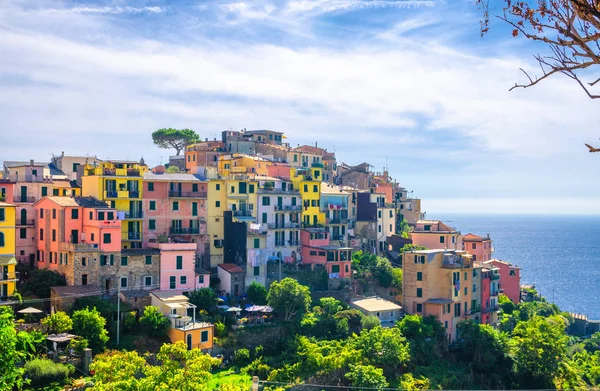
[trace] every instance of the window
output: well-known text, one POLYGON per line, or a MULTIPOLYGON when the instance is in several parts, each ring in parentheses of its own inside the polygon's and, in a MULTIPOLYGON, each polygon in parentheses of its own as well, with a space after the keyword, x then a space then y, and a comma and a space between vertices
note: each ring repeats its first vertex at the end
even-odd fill
POLYGON ((149 210, 156 210, 156 201, 149 201, 149 210))
POLYGON ((33 169, 32 172, 32 176, 37 176, 37 169, 33 169))
POLYGON ((56 219, 57 216, 56 209, 52 209, 52 219, 56 219))
POLYGON ((128 264, 128 257, 126 256, 122 256, 121 259, 121 266, 127 266, 128 264))
POLYGON ((179 209, 179 203, 178 201, 174 201, 173 204, 173 211, 178 211, 179 209))
POLYGON ((316 256, 317 255, 317 251, 312 250, 308 253, 312 256, 316 256))
POLYGON ((390 233, 392 230, 392 224, 390 224, 389 227, 390 233))
POLYGON ((220 206, 220 201, 216 201, 215 204, 215 205, 218 209, 220 206))
POLYGON ((48 194, 48 188, 45 186, 43 186, 42 189, 42 197, 46 197, 48 194))
POLYGON ((263 224, 267 223, 268 214, 266 213, 262 213, 262 222, 263 224))
POLYGON ((380 210, 378 210, 378 218, 381 219, 382 217, 382 211, 380 210))
POLYGON ((239 182, 238 187, 238 192, 241 194, 246 194, 247 192, 247 183, 245 182, 239 182))
POLYGON ((147 286, 151 286, 152 284, 152 277, 150 276, 145 276, 144 279, 144 285, 147 286))
POLYGON ((420 298, 421 296, 422 298, 422 288, 417 288, 416 291, 416 296, 420 298))
POLYGON ((208 342, 209 332, 206 330, 201 332, 201 342, 208 342))
POLYGON ((416 277, 417 281, 422 281, 422 272, 417 272, 417 273, 416 277))
POLYGON ((89 214, 89 220, 93 220, 93 211, 90 211, 89 214))
POLYGON ((468 303, 466 302, 464 302, 464 314, 466 315, 468 312, 468 303))
POLYGON ((348 273, 349 271, 349 266, 347 263, 345 266, 345 272, 348 273))
POLYGON ((340 265, 332 265, 331 271, 333 272, 331 273, 339 273, 340 271, 340 265))
POLYGON ((254 238, 253 247, 256 248, 260 248, 260 239, 258 238, 254 238))
POLYGON ((180 284, 182 285, 186 285, 187 283, 187 276, 180 276, 180 284))
POLYGON ((235 187, 233 186, 231 186, 231 193, 235 193, 235 187))
POLYGON ((431 231, 431 225, 424 225, 424 231, 431 231))
POLYGON ((121 277, 120 280, 120 287, 123 288, 127 288, 127 277, 121 277))
POLYGON ((170 276, 169 279, 169 288, 172 289, 176 289, 176 276, 170 276))
POLYGON ((259 276, 260 274, 260 266, 254 266, 253 269, 253 275, 255 276, 259 276))
POLYGON ((380 225, 378 225, 378 232, 381 233, 382 231, 382 226, 380 225))
POLYGON ((90 237, 91 235, 91 241, 93 242, 95 239, 95 234, 93 233, 91 233, 90 237))
POLYGON ((154 191, 154 183, 152 182, 148 182, 148 191, 154 191))
POLYGON ((304 184, 304 192, 308 192, 308 185, 306 184, 304 184))
POLYGON ((71 219, 78 219, 79 217, 79 210, 74 208, 75 209, 71 209, 71 219))
POLYGON ((85 267, 87 263, 86 258, 87 257, 82 257, 81 260, 82 267, 83 266, 85 267))
POLYGON ((472 287, 472 292, 475 293, 476 291, 476 284, 473 284, 472 287))
POLYGON ((87 285, 87 276, 88 278, 87 274, 82 274, 82 285, 87 285))
POLYGON ((56 230, 54 229, 52 229, 52 241, 55 242, 56 242, 56 230))
POLYGON ((454 306, 454 316, 456 317, 460 317, 461 315, 461 304, 459 303, 455 303, 454 306))
MULTIPOLYGON (((40 209, 40 218, 44 218, 44 209, 40 209)), ((3 214, 3 209, 0 209, 0 218, 3 214)), ((1 219, 0 219, 1 222, 3 220, 1 219)))
POLYGON ((516 271, 513 269, 512 268, 509 272, 509 276, 514 276, 516 275, 516 271))
POLYGON ((468 288, 466 287, 464 287, 464 295, 467 295, 468 293, 468 288))
POLYGON ((98 211, 98 220, 103 221, 105 218, 105 213, 104 211, 100 211, 99 213, 98 211))
POLYGON ((318 185, 313 185, 313 192, 318 193, 319 191, 318 185))
POLYGON ((216 190, 219 191, 220 189, 220 184, 216 184, 216 190))
POLYGON ((53 189, 53 196, 59 196, 59 189, 53 189))
POLYGON ((5 237, 3 232, 0 232, 0 247, 4 247, 5 245, 5 237))
POLYGON ((476 247, 476 243, 472 243, 472 249, 474 249, 475 251, 476 247))
POLYGON ((448 321, 445 321, 444 324, 444 326, 447 330, 448 326, 448 321))
POLYGON ((103 236, 103 243, 106 244, 110 244, 111 242, 111 234, 109 233, 104 233, 103 236))
POLYGON ((198 278, 198 284, 204 284, 204 275, 199 275, 198 278))
POLYGON ((393 216, 393 212, 391 209, 389 212, 389 217, 392 218, 393 216))
POLYGON ((39 238, 42 242, 44 239, 44 229, 40 229, 39 232, 39 238))
POLYGON ((114 264, 114 254, 110 254, 109 258, 109 262, 110 266, 113 266, 114 264))
POLYGON ((417 304, 416 307, 416 312, 422 312, 422 304, 417 304))
POLYGON ((176 268, 177 270, 181 270, 183 268, 182 266, 183 260, 183 256, 177 256, 176 259, 176 268))
POLYGON ((196 202, 192 202, 192 216, 198 216, 198 203, 196 202))
POLYGON ((105 266, 107 263, 107 255, 101 255, 100 258, 100 266, 105 266))
POLYGON ((255 192, 255 186, 256 185, 252 184, 247 185, 249 186, 249 188, 248 192, 252 194, 253 193, 255 192))
POLYGON ((444 236, 440 236, 440 243, 445 243, 445 237, 444 236))
POLYGON ((152 219, 150 219, 149 222, 149 230, 155 230, 156 228, 156 220, 152 219))
POLYGON ((27 235, 26 234, 26 229, 24 228, 20 228, 20 233, 19 235, 20 239, 26 239, 27 235))
POLYGON ((147 255, 146 257, 145 255, 145 264, 147 265, 151 265, 152 263, 152 257, 151 255, 147 255))
POLYGON ((268 196, 263 196, 262 199, 262 205, 265 206, 269 206, 270 204, 270 197, 268 196))
POLYGON ((464 280, 466 281, 468 278, 468 273, 466 272, 464 272, 464 280))
POLYGON ((64 256, 65 261, 65 265, 68 265, 69 257, 68 253, 65 253, 64 256))
POLYGON ((107 220, 111 221, 115 219, 114 214, 115 213, 110 211, 108 212, 107 213, 107 220))

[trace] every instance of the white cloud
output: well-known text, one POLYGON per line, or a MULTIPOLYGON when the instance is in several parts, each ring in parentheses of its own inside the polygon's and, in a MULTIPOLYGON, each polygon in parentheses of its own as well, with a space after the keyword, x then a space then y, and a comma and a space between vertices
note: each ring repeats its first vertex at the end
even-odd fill
POLYGON ((341 11, 347 11, 357 9, 392 8, 410 8, 431 7, 435 6, 438 1, 434 0, 351 0, 301 0, 299 1, 290 1, 287 6, 288 12, 312 12, 316 11, 322 13, 341 11))
POLYGON ((122 6, 106 6, 102 7, 82 7, 60 8, 54 8, 44 9, 43 12, 51 14, 56 13, 88 14, 120 14, 159 13, 164 12, 164 8, 157 6, 140 7, 122 6))

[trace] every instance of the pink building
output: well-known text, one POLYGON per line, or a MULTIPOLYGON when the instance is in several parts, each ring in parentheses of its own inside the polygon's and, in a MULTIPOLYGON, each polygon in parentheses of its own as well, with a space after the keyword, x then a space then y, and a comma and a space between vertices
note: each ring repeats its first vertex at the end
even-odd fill
POLYGON ((499 288, 501 293, 507 296, 515 304, 520 302, 520 268, 508 262, 494 259, 485 263, 490 264, 499 269, 500 279, 499 288))
POLYGON ((330 279, 335 278, 351 278, 352 274, 352 270, 351 266, 352 260, 352 248, 330 245, 330 233, 322 228, 309 228, 301 231, 302 255, 302 264, 310 264, 314 270, 316 264, 320 267, 325 267, 330 279))
POLYGON ((106 204, 91 197, 45 197, 33 204, 37 228, 36 253, 37 267, 53 270, 65 275, 68 285, 101 285, 100 280, 102 274, 110 274, 112 267, 119 261, 121 246, 121 221, 117 219, 117 211, 106 204))
POLYGON ((418 220, 413 230, 410 234, 413 244, 426 247, 428 249, 445 249, 462 250, 462 238, 459 231, 438 220, 418 220))
POLYGON ((463 237, 463 250, 474 256, 473 257, 473 261, 488 261, 492 259, 492 251, 493 253, 492 241, 489 236, 483 237, 470 233, 463 237))
POLYGON ((197 267, 203 264, 204 258, 208 256, 206 249, 208 245, 206 220, 207 216, 206 200, 207 196, 207 183, 190 174, 176 174, 164 173, 164 168, 160 165, 151 173, 144 174, 143 197, 143 209, 144 213, 143 234, 144 246, 156 242, 161 238, 179 242, 194 243, 196 247, 195 254, 195 263, 197 267))
POLYGON ((269 177, 272 177, 284 179, 289 180, 290 178, 290 171, 291 167, 289 164, 283 163, 272 163, 274 164, 270 164, 267 168, 269 177))
POLYGON ((199 287, 199 283, 202 279, 202 288, 208 283, 206 278, 199 279, 195 271, 195 265, 196 243, 149 243, 148 247, 152 248, 156 248, 160 250, 160 290, 167 290, 191 291, 199 287))

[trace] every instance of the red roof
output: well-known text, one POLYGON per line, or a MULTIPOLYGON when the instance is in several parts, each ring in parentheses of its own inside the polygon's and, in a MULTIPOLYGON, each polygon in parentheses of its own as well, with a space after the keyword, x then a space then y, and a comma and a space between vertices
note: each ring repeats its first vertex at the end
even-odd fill
POLYGON ((226 264, 221 264, 218 266, 229 273, 244 273, 244 270, 242 269, 238 266, 234 264, 224 263, 226 264))
POLYGON ((467 233, 463 238, 463 241, 475 242, 473 241, 480 242, 486 240, 492 240, 489 238, 485 238, 471 233, 467 233))

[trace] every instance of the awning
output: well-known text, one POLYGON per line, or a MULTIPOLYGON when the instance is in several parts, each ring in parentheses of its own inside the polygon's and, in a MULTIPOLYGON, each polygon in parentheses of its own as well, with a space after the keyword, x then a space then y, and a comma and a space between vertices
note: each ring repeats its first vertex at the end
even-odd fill
POLYGON ((15 257, 13 256, 0 256, 0 266, 15 265, 17 264, 17 261, 15 257))

